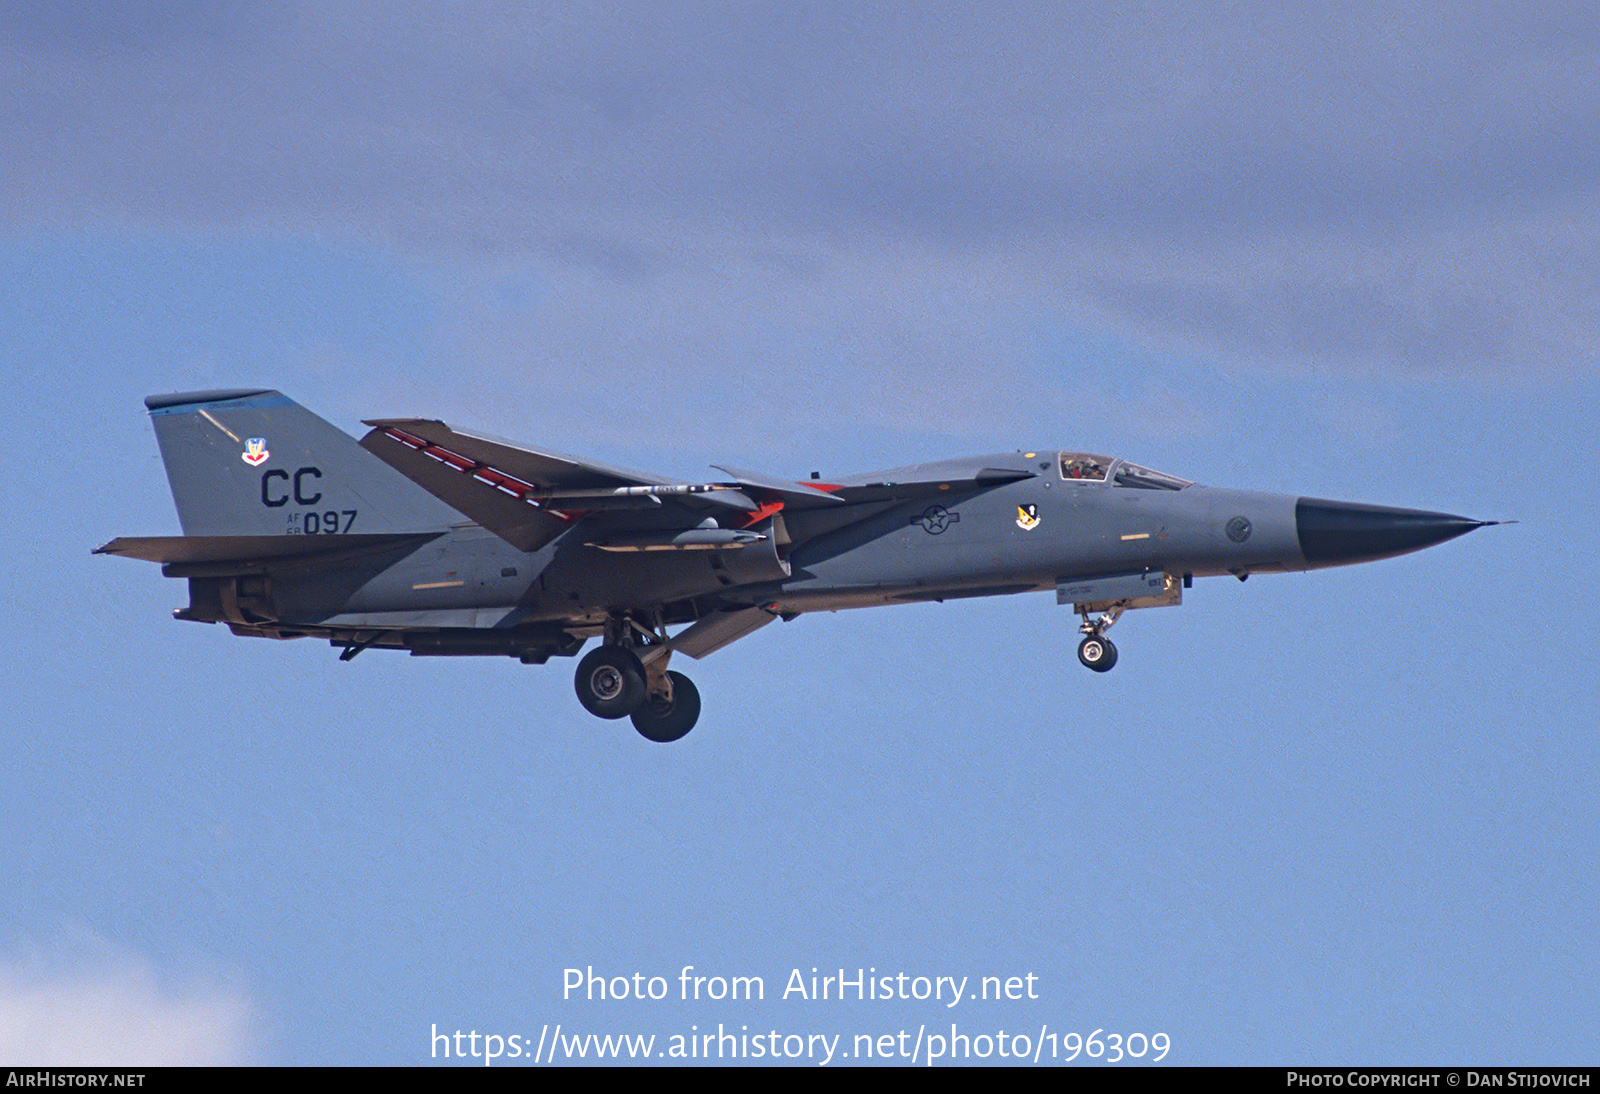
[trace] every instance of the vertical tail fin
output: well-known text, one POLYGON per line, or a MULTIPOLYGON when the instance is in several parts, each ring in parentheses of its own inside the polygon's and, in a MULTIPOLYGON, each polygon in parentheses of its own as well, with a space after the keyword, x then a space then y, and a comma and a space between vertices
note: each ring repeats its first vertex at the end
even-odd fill
POLYGON ((151 396, 145 399, 155 429, 182 528, 186 536, 247 536, 346 533, 382 534, 442 530, 464 518, 358 445, 354 439, 274 390, 218 390, 151 396))

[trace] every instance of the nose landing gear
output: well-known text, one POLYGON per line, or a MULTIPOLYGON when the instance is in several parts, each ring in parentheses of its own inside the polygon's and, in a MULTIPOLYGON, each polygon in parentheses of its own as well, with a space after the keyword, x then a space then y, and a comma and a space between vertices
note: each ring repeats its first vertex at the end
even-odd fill
POLYGON ((1117 649, 1111 641, 1103 636, 1122 614, 1123 608, 1111 608, 1092 620, 1087 610, 1082 612, 1083 621, 1079 629, 1085 636, 1078 646, 1078 658, 1085 667, 1097 672, 1107 672, 1116 664, 1118 657, 1117 649))
POLYGON ((1083 639, 1078 646, 1078 658, 1083 665, 1094 671, 1101 672, 1109 671, 1115 664, 1118 656, 1116 648, 1108 639, 1091 636, 1083 639))

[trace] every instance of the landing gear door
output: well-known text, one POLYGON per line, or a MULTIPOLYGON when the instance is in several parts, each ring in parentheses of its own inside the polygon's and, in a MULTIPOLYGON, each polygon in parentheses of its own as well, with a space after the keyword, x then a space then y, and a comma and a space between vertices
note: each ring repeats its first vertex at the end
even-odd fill
POLYGON ((1059 579, 1056 586, 1057 604, 1071 604, 1079 612, 1102 611, 1181 605, 1182 581, 1175 576, 1161 572, 1141 573, 1082 579, 1059 579))

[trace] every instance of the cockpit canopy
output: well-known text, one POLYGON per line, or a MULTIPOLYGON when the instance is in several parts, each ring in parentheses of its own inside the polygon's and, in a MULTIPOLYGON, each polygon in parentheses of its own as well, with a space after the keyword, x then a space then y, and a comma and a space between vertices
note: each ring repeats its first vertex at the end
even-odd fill
POLYGON ((1064 480, 1105 482, 1109 476, 1111 482, 1117 486, 1145 489, 1180 490, 1193 484, 1188 481, 1124 461, 1096 454, 1062 451, 1060 455, 1060 473, 1064 480))

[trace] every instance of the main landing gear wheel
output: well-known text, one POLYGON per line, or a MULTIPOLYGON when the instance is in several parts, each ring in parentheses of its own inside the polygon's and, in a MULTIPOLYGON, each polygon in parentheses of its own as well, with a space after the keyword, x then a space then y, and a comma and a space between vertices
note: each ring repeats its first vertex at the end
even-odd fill
POLYGON ((620 719, 634 712, 645 701, 647 689, 643 665, 633 652, 620 646, 602 646, 588 653, 579 663, 575 678, 575 689, 580 702, 589 713, 604 719, 620 719))
POLYGON ((1117 662, 1117 650, 1110 640, 1097 635, 1091 635, 1083 639, 1078 648, 1078 656, 1081 663, 1090 669, 1099 672, 1109 671, 1117 662))
POLYGON ((648 740, 661 743, 667 743, 679 740, 693 728, 700 714, 701 702, 697 688, 687 677, 672 670, 665 674, 671 686, 671 698, 650 697, 632 712, 632 722, 638 732, 648 740))

